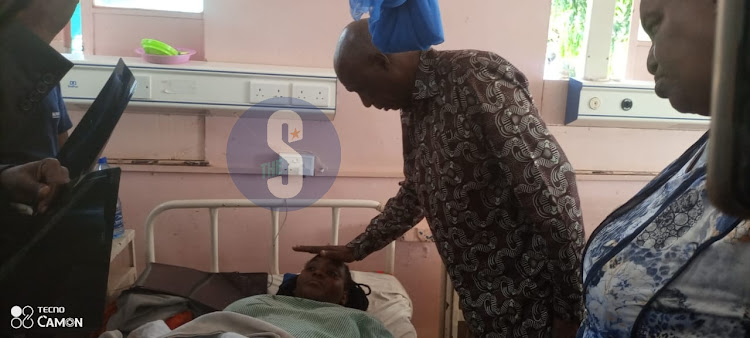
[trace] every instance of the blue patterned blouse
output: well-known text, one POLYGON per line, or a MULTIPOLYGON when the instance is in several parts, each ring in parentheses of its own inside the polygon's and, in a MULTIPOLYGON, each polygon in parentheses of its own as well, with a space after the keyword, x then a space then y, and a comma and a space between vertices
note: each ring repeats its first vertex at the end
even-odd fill
POLYGON ((614 212, 597 228, 588 244, 583 261, 584 276, 585 317, 577 337, 750 337, 750 223, 723 214, 709 203, 705 185, 706 181, 707 133, 694 145, 632 199, 614 212))

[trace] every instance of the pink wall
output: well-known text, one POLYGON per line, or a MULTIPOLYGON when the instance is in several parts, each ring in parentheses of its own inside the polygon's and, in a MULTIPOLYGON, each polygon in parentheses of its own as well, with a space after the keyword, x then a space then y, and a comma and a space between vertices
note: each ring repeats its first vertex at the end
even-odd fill
POLYGON ((141 39, 146 38, 158 39, 177 47, 193 48, 199 51, 193 58, 201 61, 204 57, 202 52, 203 34, 203 25, 201 20, 194 19, 154 17, 147 17, 132 15, 97 13, 94 17, 96 29, 94 33, 94 54, 101 55, 132 56, 138 56, 134 51, 140 44, 141 39))
MULTIPOLYGON (((302 1, 286 0, 269 1, 251 0, 224 0, 220 1, 206 1, 204 14, 206 59, 210 61, 219 61, 332 68, 332 55, 340 31, 351 19, 347 4, 337 0, 302 1)), ((467 48, 489 50, 500 53, 524 71, 532 82, 532 91, 536 96, 541 95, 547 29, 550 8, 549 1, 507 1, 477 0, 468 2, 454 1, 441 1, 441 8, 447 41, 438 49, 460 49, 467 48)))
MULTIPOLYGON (((657 172, 699 136, 701 132, 569 127, 560 126, 565 102, 565 85, 542 80, 550 1, 473 0, 457 1, 443 0, 441 4, 447 42, 437 49, 475 48, 494 51, 512 61, 528 76, 536 102, 575 167, 584 171, 623 172, 628 175, 578 175, 587 234, 614 208, 625 201, 646 183, 650 177, 627 174, 634 172, 657 172)), ((205 2, 205 12, 200 19, 193 17, 158 17, 141 13, 106 12, 100 9, 87 9, 90 16, 89 38, 97 54, 130 55, 140 38, 149 36, 195 47, 209 61, 218 61, 330 68, 333 50, 340 30, 350 19, 346 2, 335 0, 299 1, 215 0, 205 2)), ((174 199, 207 198, 243 198, 226 173, 225 148, 235 118, 211 116, 192 118, 166 116, 155 118, 148 115, 127 113, 105 153, 114 157, 134 158, 141 154, 161 154, 166 158, 182 151, 180 143, 203 148, 190 151, 212 163, 210 168, 126 166, 121 191, 127 227, 136 230, 140 269, 144 266, 144 243, 143 223, 149 211, 161 202, 174 199), (165 128, 139 128, 157 121, 166 124, 165 128)), ((396 192, 402 169, 400 127, 398 113, 363 108, 357 97, 339 87, 335 125, 342 144, 342 165, 339 178, 326 197, 371 199, 384 202, 396 192)), ((413 298, 415 311, 413 320, 421 337, 437 337, 442 307, 440 300, 440 260, 432 243, 398 242, 396 275, 413 298)), ((263 271, 267 267, 270 232, 266 226, 269 219, 268 212, 243 210, 221 212, 220 242, 224 245, 219 259, 222 270, 263 271)), ((164 215, 157 237, 158 261, 208 270, 208 216, 205 211, 175 211, 164 215)), ((303 210, 289 214, 281 236, 283 271, 295 271, 309 256, 290 252, 288 248, 295 244, 328 243, 329 212, 316 210, 303 210)), ((374 211, 355 211, 342 214, 342 241, 347 241, 363 230, 374 211)), ((378 270, 383 268, 382 253, 354 265, 356 269, 378 270)))

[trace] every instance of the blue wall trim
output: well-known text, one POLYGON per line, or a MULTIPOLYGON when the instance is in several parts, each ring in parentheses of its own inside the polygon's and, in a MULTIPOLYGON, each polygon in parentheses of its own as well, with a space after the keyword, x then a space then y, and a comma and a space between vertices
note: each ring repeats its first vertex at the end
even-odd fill
POLYGON ((579 114, 580 96, 583 87, 583 83, 575 79, 571 78, 569 80, 565 117, 565 124, 569 124, 578 119, 579 114))

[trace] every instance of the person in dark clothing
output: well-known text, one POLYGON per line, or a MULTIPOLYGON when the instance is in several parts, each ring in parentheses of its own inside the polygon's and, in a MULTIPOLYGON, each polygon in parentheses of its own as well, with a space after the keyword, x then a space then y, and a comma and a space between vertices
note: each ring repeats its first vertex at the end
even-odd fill
POLYGON ((51 40, 68 22, 77 4, 78 0, 2 0, 0 4, 0 62, 3 66, 0 72, 0 203, 17 202, 32 204, 39 211, 43 211, 55 196, 58 186, 68 182, 68 173, 53 157, 64 140, 70 127, 70 121, 60 102, 59 82, 73 64, 48 45, 51 40), (10 156, 4 161, 2 154, 11 154, 23 149, 29 156, 20 157, 10 156), (30 137, 36 140, 29 144, 30 137))
POLYGON ((48 158, 55 158, 68 137, 68 132, 72 127, 72 123, 63 100, 60 85, 53 88, 40 104, 39 111, 27 116, 27 121, 18 127, 16 131, 9 135, 0 135, 3 139, 0 144, 6 145, 4 149, 0 149, 0 163, 8 163, 21 164, 48 158))

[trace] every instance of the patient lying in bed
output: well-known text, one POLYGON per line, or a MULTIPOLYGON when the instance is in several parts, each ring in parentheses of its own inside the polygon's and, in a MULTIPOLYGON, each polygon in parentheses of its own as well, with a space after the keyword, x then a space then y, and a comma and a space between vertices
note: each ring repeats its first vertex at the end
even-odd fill
MULTIPOLYGON (((276 295, 258 295, 238 300, 231 304, 223 311, 217 311, 202 315, 172 331, 163 320, 154 320, 140 325, 129 333, 128 338, 203 337, 227 338, 235 337, 280 338, 393 338, 391 334, 382 323, 365 312, 369 304, 367 296, 359 284, 353 281, 349 269, 345 264, 320 257, 315 257, 308 261, 300 274, 283 282, 276 295)), ((100 338, 123 338, 122 333, 117 330, 103 332, 100 338)), ((149 304, 141 304, 147 313, 149 304)), ((146 295, 160 299, 162 295, 146 295)))
POLYGON ((317 256, 307 262, 302 272, 298 276, 283 282, 277 295, 259 295, 239 300, 228 306, 225 310, 250 316, 274 325, 286 331, 294 337, 350 337, 375 338, 392 337, 391 333, 376 319, 366 313, 368 302, 366 296, 360 285, 353 281, 348 267, 343 263, 317 256))

